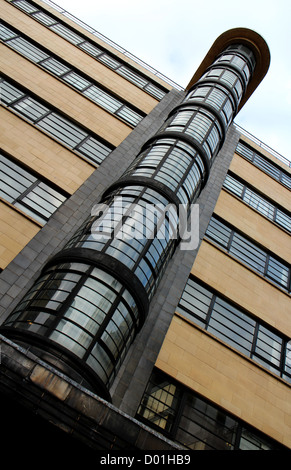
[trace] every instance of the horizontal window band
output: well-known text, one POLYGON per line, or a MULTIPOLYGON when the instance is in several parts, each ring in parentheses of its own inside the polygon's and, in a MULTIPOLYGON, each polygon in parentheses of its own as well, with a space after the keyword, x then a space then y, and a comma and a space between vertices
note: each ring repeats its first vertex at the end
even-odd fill
POLYGON ((30 351, 42 359, 53 366, 57 364, 57 368, 68 377, 69 380, 86 382, 91 390, 102 398, 111 403, 112 401, 111 397, 106 387, 100 378, 86 362, 58 343, 44 336, 40 336, 39 334, 18 329, 14 327, 2 326, 0 330, 6 338, 17 341, 21 345, 31 345, 30 351))
MULTIPOLYGON (((222 62, 217 62, 213 64, 206 69, 205 73, 207 73, 212 70, 214 70, 218 68, 221 68, 225 70, 229 70, 234 72, 238 74, 238 78, 243 88, 243 95, 246 91, 247 87, 246 80, 243 73, 239 68, 232 64, 226 61, 220 61, 222 62)), ((219 80, 218 80, 219 84, 225 84, 219 80)), ((203 81, 204 82, 204 78, 203 81)))
POLYGON ((11 25, 1 20, 0 25, 6 25, 11 31, 15 32, 15 37, 2 41, 5 45, 14 51, 20 54, 33 63, 51 74, 56 78, 66 85, 71 87, 76 91, 86 98, 87 98, 110 113, 120 118, 128 124, 135 126, 135 122, 131 119, 126 118, 124 114, 120 115, 120 110, 111 110, 105 104, 109 103, 111 99, 119 102, 121 107, 125 107, 128 111, 138 115, 141 120, 146 114, 130 103, 125 100, 122 100, 119 96, 91 77, 52 53, 48 49, 41 46, 36 42, 34 41, 28 36, 16 29, 11 27, 11 25), (97 102, 83 92, 87 90, 80 89, 71 82, 67 80, 67 76, 75 72, 81 80, 82 79, 88 82, 88 87, 93 86, 97 87, 102 92, 103 103, 100 101, 97 102), (14 46, 11 41, 16 39, 25 41, 32 47, 37 48, 37 52, 42 52, 48 56, 40 60, 35 60, 14 46), (55 60, 60 65, 66 68, 66 70, 60 74, 54 72, 53 69, 44 64, 52 60, 55 60))
POLYGON ((58 264, 70 262, 84 263, 101 269, 115 278, 128 290, 136 302, 141 317, 140 326, 141 327, 148 313, 149 307, 149 303, 148 296, 143 286, 135 274, 131 270, 118 260, 105 253, 101 253, 89 248, 68 248, 70 249, 65 249, 53 256, 44 266, 41 273, 44 274, 47 269, 58 264))
MULTIPOLYGON (((48 29, 75 46, 88 53, 80 46, 86 42, 100 50, 100 54, 96 55, 97 56, 87 53, 96 60, 106 66, 106 63, 98 58, 99 55, 105 54, 112 60, 118 64, 117 68, 124 67, 128 72, 133 74, 147 82, 143 88, 125 77, 126 80, 134 84, 149 94, 157 99, 157 97, 150 92, 147 91, 147 86, 151 85, 156 88, 161 92, 166 94, 169 90, 161 85, 160 83, 153 79, 150 79, 147 75, 143 73, 136 67, 130 65, 124 60, 111 52, 95 41, 91 39, 73 26, 66 23, 49 11, 39 5, 34 3, 33 1, 28 3, 36 7, 36 10, 32 12, 28 12, 24 9, 18 6, 16 1, 7 1, 16 7, 48 29), (54 29, 56 26, 65 29, 68 34, 75 36, 77 35, 80 40, 76 42, 67 35, 60 34, 59 30, 54 29), (54 20, 52 24, 46 24, 35 15, 40 13, 44 14, 51 19, 54 20)), ((109 66, 111 70, 113 69, 109 66)))
POLYGON ((175 114, 180 111, 186 110, 190 108, 195 107, 195 111, 197 111, 196 107, 202 108, 210 112, 218 121, 223 133, 221 147, 223 143, 225 139, 227 129, 226 126, 219 113, 214 107, 206 103, 204 103, 196 99, 191 99, 188 101, 186 101, 175 107, 170 113, 168 117, 169 118, 173 116, 175 114))
POLYGON ((202 182, 202 187, 204 187, 208 179, 210 171, 210 164, 209 159, 205 151, 199 142, 195 139, 184 133, 180 132, 168 131, 163 132, 155 135, 146 142, 141 148, 140 153, 147 149, 150 145, 154 145, 155 141, 165 138, 172 138, 176 140, 180 140, 186 143, 196 150, 201 158, 204 165, 205 171, 205 177, 202 182))
MULTIPOLYGON (((233 44, 228 47, 223 52, 219 54, 216 60, 221 57, 225 55, 234 54, 240 58, 241 58, 246 61, 250 69, 251 74, 252 73, 254 68, 254 64, 251 59, 249 54, 245 51, 236 47, 239 44, 233 44)), ((249 49, 253 56, 254 51, 252 49, 249 49)))
POLYGON ((137 186, 137 185, 152 189, 154 190, 164 197, 169 201, 169 204, 173 204, 179 209, 181 202, 176 194, 167 187, 167 186, 151 177, 131 176, 125 176, 114 183, 103 193, 102 197, 102 201, 107 198, 110 194, 116 190, 116 189, 128 186, 137 186))
POLYGON ((267 195, 261 191, 260 191, 254 186, 238 175, 236 175, 233 171, 229 170, 226 176, 229 176, 240 183, 246 188, 257 194, 260 197, 264 199, 270 204, 272 204, 275 208, 280 210, 289 217, 291 217, 291 211, 282 205, 280 205, 276 200, 272 199, 267 195))
MULTIPOLYGON (((239 102, 238 103, 237 97, 234 92, 232 88, 225 83, 218 80, 217 79, 205 78, 206 79, 201 79, 201 81, 197 82, 192 86, 187 94, 187 96, 192 92, 196 89, 208 84, 213 86, 218 85, 222 88, 224 88, 227 92, 228 93, 230 94, 235 106, 234 110, 234 114, 237 114, 239 102)), ((187 99, 187 97, 186 96, 186 101, 187 99)))

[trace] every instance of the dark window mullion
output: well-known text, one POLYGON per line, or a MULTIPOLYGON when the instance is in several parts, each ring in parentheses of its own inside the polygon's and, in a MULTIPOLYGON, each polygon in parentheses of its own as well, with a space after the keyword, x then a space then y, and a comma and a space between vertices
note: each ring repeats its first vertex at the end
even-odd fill
MULTIPOLYGON (((79 140, 81 141, 79 142, 74 146, 71 146, 70 148, 75 151, 75 150, 79 150, 79 147, 83 145, 86 141, 90 139, 91 136, 90 135, 86 135, 83 139, 79 140)), ((65 132, 65 128, 61 128, 64 129, 64 133, 65 132)))
POLYGON ((259 327, 259 323, 257 322, 256 321, 255 328, 253 336, 253 340, 251 349, 250 356, 252 358, 257 355, 256 352, 257 341, 258 337, 259 327))
MULTIPOLYGON (((126 108, 130 111, 135 112, 126 105, 122 103, 121 103, 120 107, 115 111, 114 112, 113 114, 119 115, 117 114, 122 111, 125 107, 126 108)), ((118 101, 120 100, 115 99, 118 101)))
POLYGON ((211 317, 216 300, 217 296, 214 294, 213 293, 212 297, 208 310, 208 311, 205 317, 205 321, 206 327, 205 329, 207 330, 210 322, 211 317))
POLYGON ((226 249, 229 254, 232 246, 233 239, 236 232, 234 231, 236 230, 231 230, 227 245, 226 249))
POLYGON ((36 125, 40 122, 45 118, 54 112, 50 111, 52 110, 48 110, 48 111, 38 118, 36 120, 32 121, 34 125, 36 125))
MULTIPOLYGON (((17 98, 13 101, 6 105, 5 106, 9 107, 13 107, 23 100, 31 97, 27 94, 24 94, 26 95, 17 98)), ((1 84, 1 82, 5 82, 5 79, 1 79, 0 82, 1 84)), ((21 91, 17 88, 17 89, 19 92, 21 91)), ((7 83, 9 83, 8 81, 7 83)))
MULTIPOLYGON (((64 318, 64 314, 66 311, 68 307, 72 302, 78 293, 78 292, 82 286, 83 286, 87 279, 89 275, 88 270, 87 272, 82 274, 80 278, 76 283, 69 295, 67 296, 66 300, 62 302, 62 305, 60 309, 56 312, 51 312, 55 317, 45 334, 45 336, 49 337, 51 333, 55 330, 60 320, 64 318)), ((57 273, 60 271, 56 271, 57 273)))
MULTIPOLYGON (((62 72, 64 73, 58 74, 54 73, 54 72, 46 67, 44 67, 46 71, 48 71, 54 75, 54 76, 63 80, 64 76, 65 76, 73 71, 73 69, 71 69, 68 71, 62 72)), ((43 68, 42 62, 44 62, 48 60, 52 59, 56 61, 58 61, 58 60, 55 56, 51 55, 49 55, 49 57, 42 60, 43 61, 38 62, 38 65, 41 65, 43 68)), ((64 63, 60 62, 61 65, 64 65, 62 64, 64 63)), ((67 82, 66 82, 67 84, 69 83, 67 82)))
POLYGON ((41 180, 36 180, 35 182, 31 184, 28 188, 15 199, 14 204, 17 202, 21 202, 23 198, 27 196, 35 187, 39 185, 40 181, 41 180))
MULTIPOLYGON (((21 205, 20 209, 21 209, 25 212, 24 208, 25 208, 32 212, 36 216, 41 218, 43 222, 41 223, 44 223, 48 221, 50 216, 46 216, 46 215, 40 212, 34 208, 32 207, 24 201, 19 201, 19 202, 21 205)), ((15 202, 12 204, 16 204, 15 202)))
POLYGON ((266 257, 266 258, 264 270, 264 277, 269 277, 268 274, 269 264, 270 260, 270 256, 267 252, 266 257))
MULTIPOLYGON (((84 362, 89 357, 96 343, 102 342, 101 338, 113 316, 118 306, 121 301, 122 296, 125 290, 124 286, 117 295, 105 317, 94 336, 92 341, 90 345, 87 349, 83 357, 84 362)), ((131 318, 133 322, 132 328, 136 329, 137 325, 137 320, 132 313, 131 309, 127 303, 124 299, 122 299, 124 304, 126 307, 131 318)), ((124 337, 124 336, 119 329, 125 344, 127 338, 124 337)), ((114 363, 115 365, 115 360, 114 363)))
POLYGON ((286 361, 287 363, 287 340, 283 339, 282 342, 281 346, 280 359, 280 376, 282 377, 285 372, 284 372, 286 361))

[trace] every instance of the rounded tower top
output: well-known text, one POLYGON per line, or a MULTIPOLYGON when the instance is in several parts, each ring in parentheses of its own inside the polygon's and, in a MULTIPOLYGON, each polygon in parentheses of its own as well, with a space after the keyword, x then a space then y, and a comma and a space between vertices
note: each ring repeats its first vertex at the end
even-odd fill
POLYGON ((240 110, 252 94, 263 79, 269 69, 270 61, 270 53, 269 48, 263 37, 253 30, 246 28, 233 28, 223 33, 216 39, 185 89, 188 90, 200 79, 205 72, 213 63, 218 56, 228 47, 233 44, 241 44, 247 46, 254 53, 256 61, 256 65, 245 94, 239 106, 238 110, 240 110))

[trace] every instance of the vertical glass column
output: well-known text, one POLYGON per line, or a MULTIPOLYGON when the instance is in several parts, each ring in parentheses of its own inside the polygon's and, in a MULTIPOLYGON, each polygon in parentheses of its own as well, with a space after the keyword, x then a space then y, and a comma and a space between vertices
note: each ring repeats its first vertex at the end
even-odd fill
POLYGON ((212 163, 224 141, 227 130, 234 117, 254 70, 255 62, 253 53, 245 46, 239 44, 230 46, 218 56, 200 79, 188 92, 182 104, 172 111, 155 136, 148 141, 122 176, 103 195, 100 203, 63 249, 45 265, 37 281, 1 328, 2 333, 23 343, 31 345, 35 351, 48 361, 55 364, 71 376, 83 379, 87 386, 105 398, 110 400, 109 390, 130 345, 146 319, 148 308, 170 259, 173 255, 180 240, 178 209, 182 204, 187 214, 207 182, 212 163))

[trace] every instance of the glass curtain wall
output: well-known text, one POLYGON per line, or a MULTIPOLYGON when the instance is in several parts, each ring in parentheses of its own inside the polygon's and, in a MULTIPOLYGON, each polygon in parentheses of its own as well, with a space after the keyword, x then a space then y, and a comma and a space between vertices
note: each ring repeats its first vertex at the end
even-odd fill
POLYGON ((43 344, 82 376, 86 376, 93 390, 108 399, 110 387, 129 347, 145 320, 151 300, 168 263, 181 239, 179 211, 181 204, 187 214, 206 183, 212 163, 223 143, 226 132, 235 115, 255 66, 254 54, 243 45, 231 45, 222 53, 194 86, 190 89, 181 105, 172 111, 156 135, 146 143, 122 177, 106 191, 88 219, 72 237, 64 249, 45 265, 37 282, 1 328, 4 335, 37 345, 40 350, 43 344))

